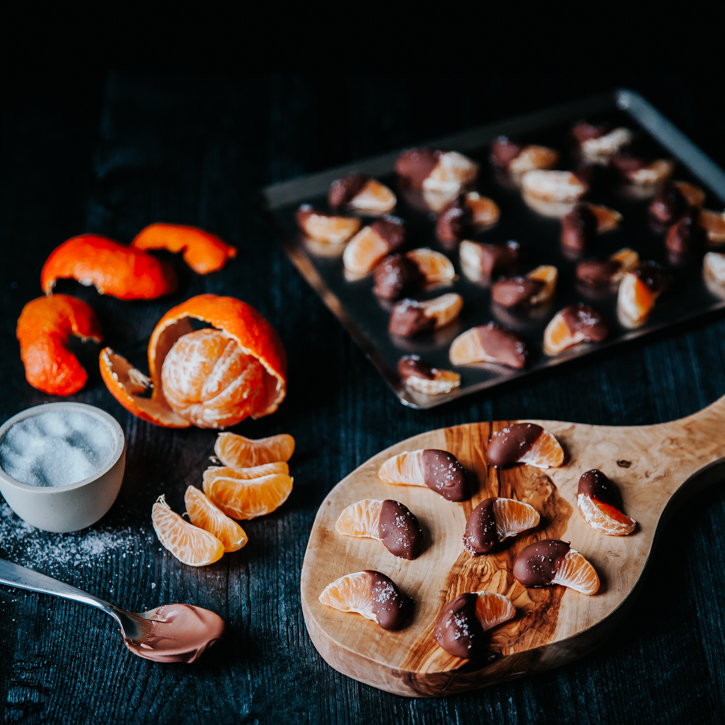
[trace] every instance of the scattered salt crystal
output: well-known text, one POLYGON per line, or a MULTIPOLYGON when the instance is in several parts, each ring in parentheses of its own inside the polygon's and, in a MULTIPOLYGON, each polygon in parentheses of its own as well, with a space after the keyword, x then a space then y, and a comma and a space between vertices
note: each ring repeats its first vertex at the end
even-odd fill
POLYGON ((46 412, 20 421, 11 427, 0 444, 0 465, 10 477, 27 485, 50 487, 68 485, 85 479, 100 471, 109 461, 114 448, 114 441, 111 429, 96 418, 83 413, 67 412, 46 412))

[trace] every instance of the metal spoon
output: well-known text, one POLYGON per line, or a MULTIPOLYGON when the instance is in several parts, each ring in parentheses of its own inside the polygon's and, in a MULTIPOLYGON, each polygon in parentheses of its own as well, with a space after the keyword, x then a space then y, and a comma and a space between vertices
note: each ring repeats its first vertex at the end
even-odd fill
POLYGON ((151 630, 151 620, 145 617, 146 613, 133 613, 122 610, 103 600, 74 587, 47 576, 0 558, 0 583, 13 587, 51 595, 83 603, 99 609, 112 617, 120 626, 123 638, 137 645, 141 645, 145 641, 151 630))

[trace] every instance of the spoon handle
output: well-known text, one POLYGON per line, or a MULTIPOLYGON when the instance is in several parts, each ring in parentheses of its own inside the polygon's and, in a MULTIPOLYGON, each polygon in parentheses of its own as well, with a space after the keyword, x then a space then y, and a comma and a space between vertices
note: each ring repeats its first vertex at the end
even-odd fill
POLYGON ((110 604, 79 589, 50 577, 0 558, 0 584, 55 596, 84 603, 102 610, 113 615, 112 608, 110 604))

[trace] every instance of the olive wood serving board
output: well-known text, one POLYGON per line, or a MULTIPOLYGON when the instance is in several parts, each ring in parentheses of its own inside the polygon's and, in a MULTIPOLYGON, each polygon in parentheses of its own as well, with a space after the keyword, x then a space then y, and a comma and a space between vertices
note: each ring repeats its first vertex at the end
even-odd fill
POLYGON ((722 467, 714 465, 725 458, 725 398, 683 420, 643 427, 609 427, 553 421, 535 421, 557 436, 567 455, 562 468, 542 470, 521 464, 503 471, 488 467, 483 455, 492 434, 510 422, 474 423, 427 432, 405 440, 376 455, 337 484, 322 503, 312 529, 301 573, 301 601, 307 629, 317 650, 332 667, 350 677, 383 690, 406 696, 440 696, 477 688, 566 664, 593 649, 615 623, 642 575, 654 543, 658 526, 674 495, 722 479, 722 467), (491 630, 488 652, 477 660, 463 660, 449 655, 436 644, 432 631, 443 605, 463 592, 489 590, 505 594, 516 604, 517 617, 491 630), (392 633, 357 614, 344 613, 322 605, 317 598, 325 586, 342 575, 366 569, 376 570, 390 577, 415 603, 414 614, 405 627, 392 633), (413 562, 396 558, 378 541, 339 535, 334 524, 344 507, 365 498, 397 500, 406 505, 419 519, 425 535, 424 550, 413 562), (602 582, 598 593, 590 597, 560 586, 527 590, 512 578, 514 556, 526 545, 543 538, 565 539, 594 565, 602 582), (471 474, 473 494, 469 501, 451 503, 426 487, 388 485, 378 479, 377 470, 393 454, 423 448, 450 450, 471 474), (496 554, 471 557, 461 546, 467 516, 479 502, 493 495, 514 498, 532 504, 542 516, 540 526, 517 537, 496 554), (589 527, 578 512, 576 498, 580 474, 592 468, 599 468, 620 486, 625 512, 639 523, 632 535, 623 537, 607 536, 589 527))

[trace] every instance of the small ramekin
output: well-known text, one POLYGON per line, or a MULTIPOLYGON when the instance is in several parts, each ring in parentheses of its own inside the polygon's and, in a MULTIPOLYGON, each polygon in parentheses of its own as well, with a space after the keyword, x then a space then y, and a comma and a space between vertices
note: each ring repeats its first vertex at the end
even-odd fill
POLYGON ((12 478, 0 467, 0 491, 14 512, 32 526, 47 531, 65 533, 80 530, 93 524, 103 517, 111 507, 118 495, 124 474, 126 449, 123 429, 113 417, 101 409, 83 403, 58 402, 44 404, 27 409, 7 420, 0 428, 0 443, 13 425, 25 419, 49 412, 78 412, 94 417, 110 429, 114 442, 114 448, 109 461, 99 472, 78 482, 57 487, 40 487, 21 483, 12 478))

